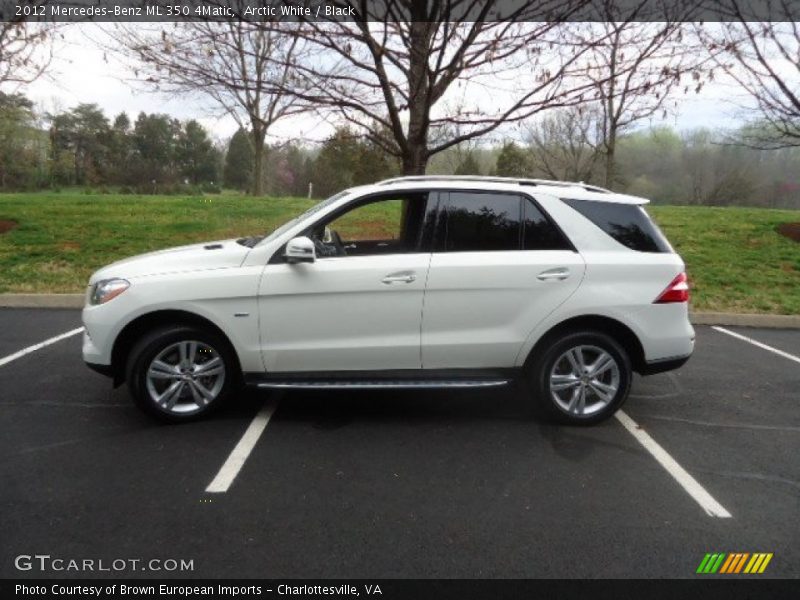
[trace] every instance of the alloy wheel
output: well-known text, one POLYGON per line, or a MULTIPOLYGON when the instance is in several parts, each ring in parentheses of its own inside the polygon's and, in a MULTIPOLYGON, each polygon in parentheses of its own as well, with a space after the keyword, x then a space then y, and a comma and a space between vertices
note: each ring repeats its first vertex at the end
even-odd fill
POLYGON ((171 344, 158 353, 149 365, 146 374, 146 385, 150 398, 160 409, 175 414, 186 414, 200 411, 217 398, 224 386, 226 374, 224 361, 216 350, 206 343, 194 340, 186 340, 171 344))
POLYGON ((561 410, 568 414, 579 417, 587 417, 595 414, 602 410, 612 402, 617 394, 620 384, 620 368, 613 356, 602 348, 592 345, 580 345, 566 350, 555 362, 549 375, 549 386, 552 399, 561 410))

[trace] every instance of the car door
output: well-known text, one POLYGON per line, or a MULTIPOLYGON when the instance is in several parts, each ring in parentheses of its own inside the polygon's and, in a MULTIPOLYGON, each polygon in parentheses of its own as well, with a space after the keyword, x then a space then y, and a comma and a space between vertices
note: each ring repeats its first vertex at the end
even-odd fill
POLYGON ((584 261, 561 232, 530 197, 524 194, 470 191, 452 191, 443 195, 436 227, 436 238, 426 287, 422 328, 422 360, 424 368, 477 368, 514 366, 519 350, 535 326, 569 297, 579 286, 584 270, 584 261))
POLYGON ((314 241, 317 256, 314 263, 287 264, 278 257, 266 266, 260 285, 259 302, 262 353, 267 372, 371 371, 420 368, 420 328, 424 287, 430 260, 430 248, 422 248, 422 226, 428 202, 428 192, 388 194, 357 200, 314 224, 304 233, 314 241))

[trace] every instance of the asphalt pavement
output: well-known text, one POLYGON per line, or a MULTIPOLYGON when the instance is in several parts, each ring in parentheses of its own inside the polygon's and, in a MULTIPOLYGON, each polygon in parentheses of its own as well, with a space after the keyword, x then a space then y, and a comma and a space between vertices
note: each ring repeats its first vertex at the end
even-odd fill
MULTIPOLYGON (((266 393, 249 390, 209 419, 181 426, 157 425, 133 406, 124 387, 113 390, 109 380, 85 368, 80 357, 80 334, 45 346, 0 366, 0 577, 118 576, 324 578, 723 577, 694 574, 706 552, 766 552, 775 555, 761 577, 800 578, 800 331, 698 327, 695 356, 679 371, 637 379, 624 411, 681 469, 731 516, 710 516, 682 481, 616 418, 588 429, 537 422, 521 389, 446 392, 266 393), (225 493, 205 492, 265 405, 275 410, 225 493), (112 573, 17 569, 16 556, 37 554, 68 560, 145 561, 112 573), (192 570, 155 571, 148 560, 192 561, 192 570), (743 335, 797 360, 725 333, 743 335)), ((0 311, 0 359, 81 326, 78 310, 4 309, 0 311)))

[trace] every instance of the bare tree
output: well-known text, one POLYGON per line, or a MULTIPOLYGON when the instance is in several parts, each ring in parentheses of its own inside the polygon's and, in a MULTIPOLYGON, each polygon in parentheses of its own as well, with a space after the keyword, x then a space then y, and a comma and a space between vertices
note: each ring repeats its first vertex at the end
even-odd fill
POLYGON ((638 123, 660 113, 667 114, 669 98, 677 91, 698 93, 703 85, 701 66, 705 57, 691 34, 693 30, 684 23, 695 11, 694 6, 680 2, 656 5, 645 1, 639 2, 625 16, 625 20, 617 20, 619 11, 611 0, 599 4, 596 13, 597 22, 586 25, 591 32, 587 37, 601 41, 591 46, 592 67, 587 74, 593 81, 594 96, 601 110, 601 139, 604 158, 604 183, 609 188, 616 182, 616 151, 618 137, 638 123), (690 76, 690 82, 686 82, 684 76, 690 76))
POLYGON ((524 137, 530 149, 534 168, 547 177, 558 180, 591 182, 595 181, 602 152, 602 110, 596 105, 583 105, 556 110, 533 123, 526 125, 524 137))
POLYGON ((303 90, 294 93, 357 127, 387 152, 399 158, 404 174, 424 174, 429 158, 450 147, 488 134, 502 125, 521 121, 546 109, 583 101, 593 82, 585 78, 587 45, 561 43, 567 29, 577 25, 564 22, 587 5, 588 0, 542 0, 538 2, 496 3, 492 0, 379 0, 332 0, 328 5, 354 9, 354 21, 307 21, 298 33, 317 50, 296 65, 297 80, 304 83, 303 90))
MULTIPOLYGON (((24 17, 17 16, 13 13, 3 14, 4 8, 0 8, 0 15, 3 19, 0 23, 0 86, 15 88, 19 86, 32 82, 40 77, 50 65, 52 57, 52 46, 48 43, 53 32, 52 24, 28 22, 24 17)), ((14 7, 5 7, 9 10, 14 7)))
POLYGON ((198 21, 147 28, 139 24, 120 26, 120 38, 127 56, 136 60, 131 66, 137 82, 153 89, 177 95, 188 94, 205 95, 236 120, 239 125, 249 132, 253 150, 253 195, 263 195, 264 173, 265 140, 270 129, 277 121, 309 110, 299 95, 290 95, 284 92, 291 87, 301 91, 303 86, 294 81, 293 67, 296 56, 304 49, 305 41, 293 33, 291 24, 286 24, 280 29, 253 24, 238 19, 225 22, 198 21))
POLYGON ((716 26, 704 26, 700 31, 714 61, 736 84, 754 100, 757 114, 767 127, 742 137, 741 142, 754 147, 769 149, 800 146, 800 62, 800 10, 794 0, 761 0, 758 4, 739 0, 716 0, 721 12, 731 20, 716 26))

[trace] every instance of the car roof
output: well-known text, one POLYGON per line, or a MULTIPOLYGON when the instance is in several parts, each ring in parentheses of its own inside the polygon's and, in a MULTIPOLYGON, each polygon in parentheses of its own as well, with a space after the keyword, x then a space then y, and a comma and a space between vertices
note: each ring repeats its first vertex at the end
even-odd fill
POLYGON ((455 189, 497 191, 522 191, 546 194, 561 198, 639 205, 650 203, 647 199, 631 195, 615 193, 604 188, 581 182, 566 182, 536 179, 472 176, 426 176, 401 177, 389 179, 352 189, 351 192, 373 193, 382 191, 418 189, 422 187, 429 189, 455 189))

